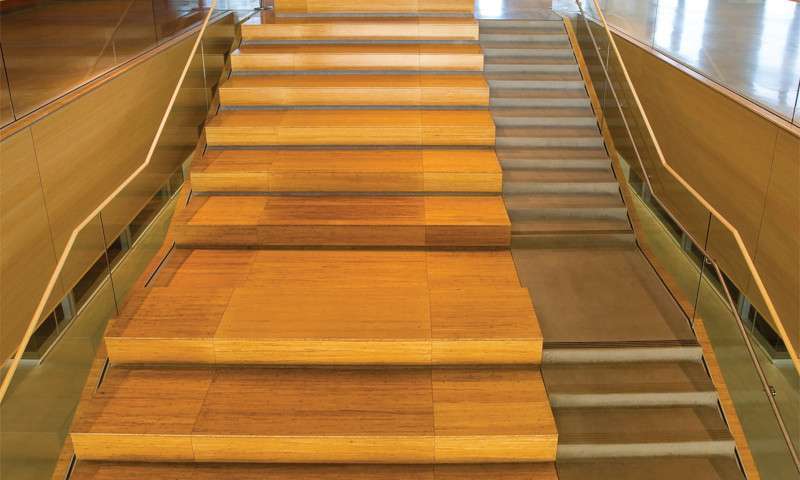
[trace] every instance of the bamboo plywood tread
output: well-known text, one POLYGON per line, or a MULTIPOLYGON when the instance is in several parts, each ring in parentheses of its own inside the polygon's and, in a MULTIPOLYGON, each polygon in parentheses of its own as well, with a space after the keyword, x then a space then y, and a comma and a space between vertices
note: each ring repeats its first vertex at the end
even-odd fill
POLYGON ((481 246, 507 246, 510 242, 510 224, 501 196, 298 196, 227 196, 193 197, 188 207, 178 216, 175 228, 176 243, 181 246, 265 247, 270 246, 481 246))
POLYGON ((377 71, 381 70, 398 71, 472 71, 481 72, 483 68, 483 53, 479 45, 469 44, 319 44, 279 45, 244 45, 230 55, 233 72, 252 71, 302 71, 325 70, 377 71))
POLYGON ((479 40, 479 27, 476 19, 464 17, 375 17, 371 18, 357 17, 322 18, 318 17, 304 18, 271 18, 265 15, 252 17, 242 24, 242 36, 245 41, 296 40, 479 40))
POLYGON ((219 464, 201 464, 171 463, 165 464, 79 461, 70 480, 139 480, 143 479, 166 480, 218 480, 222 477, 231 480, 428 480, 557 480, 554 463, 542 463, 465 465, 343 465, 219 464))
POLYGON ((554 461, 557 435, 540 374, 537 369, 349 369, 185 368, 181 369, 113 367, 75 425, 71 437, 79 460, 215 462, 326 463, 443 463, 546 462, 554 461))
POLYGON ((334 110, 243 110, 223 111, 207 123, 205 130, 208 145, 212 147, 237 146, 286 146, 315 145, 368 146, 372 145, 421 146, 493 146, 495 141, 495 125, 488 110, 361 110, 338 109, 334 110))
POLYGON ((225 106, 382 106, 390 105, 403 106, 489 106, 489 86, 481 75, 416 75, 412 74, 396 75, 375 74, 371 75, 312 75, 235 76, 226 81, 219 90, 221 103, 225 106))
POLYGON ((192 164, 192 186, 194 192, 246 192, 273 193, 292 192, 471 192, 500 193, 502 189, 502 172, 494 150, 208 150, 201 161, 192 164))
POLYGON ((360 0, 275 0, 274 5, 275 10, 278 15, 287 14, 351 14, 355 13, 362 14, 430 14, 455 13, 472 15, 475 7, 472 0, 379 0, 368 2, 360 0))

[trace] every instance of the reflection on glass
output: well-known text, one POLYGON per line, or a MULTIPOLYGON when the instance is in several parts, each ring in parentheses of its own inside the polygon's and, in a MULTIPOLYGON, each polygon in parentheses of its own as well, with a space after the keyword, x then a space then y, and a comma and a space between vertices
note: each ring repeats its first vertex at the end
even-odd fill
POLYGON ((603 6, 609 23, 637 39, 650 45, 702 74, 790 120, 799 116, 795 113, 800 77, 800 3, 787 0, 756 0, 745 2, 734 0, 605 0, 603 6))

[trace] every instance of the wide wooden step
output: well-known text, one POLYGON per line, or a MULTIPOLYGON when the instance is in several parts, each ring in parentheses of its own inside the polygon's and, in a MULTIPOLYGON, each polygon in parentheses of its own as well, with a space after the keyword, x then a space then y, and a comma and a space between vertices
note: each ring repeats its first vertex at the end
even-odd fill
POLYGON ((361 145, 434 146, 438 145, 459 146, 493 146, 495 141, 495 127, 489 110, 375 110, 337 109, 333 110, 243 110, 223 111, 208 122, 205 129, 208 146, 283 146, 306 145, 361 145))
POLYGON ((489 86, 481 75, 418 75, 412 74, 390 75, 281 75, 235 76, 226 81, 219 90, 222 106, 439 106, 489 106, 489 86))
POLYGON ((242 39, 246 42, 304 40, 368 40, 372 41, 403 40, 479 40, 479 27, 476 19, 465 17, 348 17, 326 18, 316 17, 294 18, 263 16, 250 17, 241 27, 242 39))
POLYGON ((179 246, 252 247, 283 246, 508 246, 510 241, 510 222, 500 196, 299 196, 227 196, 195 197, 181 213, 175 226, 175 239, 179 246))
POLYGON ((106 347, 112 364, 137 363, 273 364, 370 364, 539 364, 541 359, 542 337, 527 290, 519 286, 511 255, 506 251, 471 252, 323 250, 199 251, 176 254, 163 268, 168 278, 157 278, 156 287, 137 291, 107 332, 106 347), (242 277, 230 282, 234 271, 242 272, 242 277), (222 277, 216 273, 227 268, 231 272, 222 277))
POLYGON ((194 192, 461 192, 477 192, 498 193, 502 191, 502 172, 494 150, 323 150, 208 150, 202 160, 194 162, 192 166, 192 188, 194 192))
POLYGON ((450 70, 461 71, 483 71, 483 54, 480 46, 475 44, 304 44, 302 45, 244 45, 231 54, 231 65, 234 72, 251 71, 311 71, 315 70, 384 71, 450 70))
POLYGON ((275 12, 280 15, 285 14, 374 14, 379 13, 388 14, 392 13, 407 14, 432 14, 451 13, 468 14, 472 16, 474 5, 472 0, 381 0, 366 2, 362 0, 274 0, 274 6, 275 12))
POLYGON ((520 463, 453 465, 365 465, 351 464, 347 465, 283 464, 228 464, 158 463, 106 462, 78 461, 70 480, 218 480, 223 477, 227 480, 378 480, 488 480, 558 480, 554 463, 520 463))
POLYGON ((84 404, 80 418, 74 424, 71 438, 78 460, 208 462, 329 463, 447 463, 550 462, 555 459, 557 434, 541 376, 537 368, 491 369, 416 369, 202 368, 111 367, 92 400, 84 404))

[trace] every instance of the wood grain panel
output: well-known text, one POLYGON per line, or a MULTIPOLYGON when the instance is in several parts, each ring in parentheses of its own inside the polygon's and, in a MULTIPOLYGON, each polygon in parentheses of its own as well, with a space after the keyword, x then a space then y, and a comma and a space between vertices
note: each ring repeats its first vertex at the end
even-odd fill
MULTIPOLYGON (((800 289, 800 212, 800 138, 781 131, 778 136, 767 195, 755 261, 758 270, 781 318, 785 330, 796 351, 800 351, 800 300, 797 293, 800 289)), ((751 281, 747 293, 748 297, 762 314, 774 324, 774 319, 769 318, 768 310, 755 284, 751 281)))
POLYGON ((227 368, 214 369, 114 368, 108 373, 99 393, 87 407, 71 433, 79 459, 138 460, 146 459, 186 461, 186 439, 192 443, 194 461, 345 462, 386 462, 409 463, 454 462, 553 461, 555 454, 555 426, 538 370, 520 369, 498 371, 474 369, 303 369, 227 368))
POLYGON ((478 22, 473 18, 428 18, 424 17, 414 18, 389 17, 365 18, 338 18, 334 19, 318 18, 272 18, 254 16, 242 24, 242 37, 246 40, 350 40, 357 39, 380 40, 479 40, 478 22))
POLYGON ((381 0, 366 3, 358 0, 275 0, 274 5, 276 13, 308 13, 312 14, 329 13, 401 13, 408 14, 428 12, 472 13, 474 9, 473 2, 465 0, 381 0))
MULTIPOLYGON (((37 169, 37 160, 30 131, 26 129, 0 142, 0 224, 0 276, 4 279, 0 295, 0 328, 2 335, 0 342, 0 358, 8 358, 20 342, 56 264, 55 254, 49 228, 47 212, 37 169)), ((64 295, 60 280, 53 292, 50 307, 64 295)))
POLYGON ((326 150, 214 150, 207 152, 204 161, 193 164, 192 183, 194 192, 434 192, 476 192, 499 193, 502 187, 502 174, 494 150, 326 150))
POLYGON ((487 84, 480 75, 455 75, 301 75, 245 76, 231 77, 220 89, 221 103, 227 106, 316 106, 323 105, 354 106, 358 105, 427 106, 447 105, 454 106, 489 106, 489 92, 487 84))
POLYGON ((490 196, 478 197, 439 196, 441 197, 425 197, 426 244, 434 246, 443 246, 447 245, 460 246, 506 246, 510 244, 510 221, 501 197, 490 196))
POLYGON ((234 71, 268 71, 272 70, 289 71, 320 70, 446 70, 483 71, 483 56, 481 48, 477 45, 463 44, 386 44, 342 45, 320 44, 318 45, 244 45, 231 54, 231 64, 234 71))
POLYGON ((13 121, 15 117, 11 100, 10 91, 3 59, 0 57, 0 88, 0 113, 0 126, 3 126, 13 121))

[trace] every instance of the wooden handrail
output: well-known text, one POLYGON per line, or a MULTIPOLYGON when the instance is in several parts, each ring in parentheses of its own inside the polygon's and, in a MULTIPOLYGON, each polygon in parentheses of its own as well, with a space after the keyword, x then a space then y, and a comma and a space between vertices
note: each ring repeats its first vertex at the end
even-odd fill
MULTIPOLYGON (((593 4, 607 34, 610 44, 619 64, 624 77, 632 95, 657 154, 658 160, 665 170, 701 204, 708 210, 710 214, 726 228, 732 235, 752 277, 761 295, 785 345, 796 370, 800 374, 800 363, 797 353, 788 336, 779 315, 750 254, 739 232, 734 225, 730 222, 666 161, 660 146, 631 79, 602 10, 597 0, 592 0, 593 4)), ((648 176, 644 174, 645 180, 651 186, 648 176)), ((655 190, 649 189, 655 196, 655 190)))
POLYGON ((166 124, 170 113, 174 105, 210 19, 217 5, 217 0, 211 0, 211 4, 195 40, 192 48, 152 141, 144 162, 138 167, 87 216, 84 220, 79 223, 72 232, 59 259, 27 328, 9 368, 0 385, 0 403, 3 400, 21 360, 28 343, 37 326, 38 320, 41 316, 58 278, 62 272, 68 256, 71 252, 79 233, 123 190, 149 165, 166 124))

